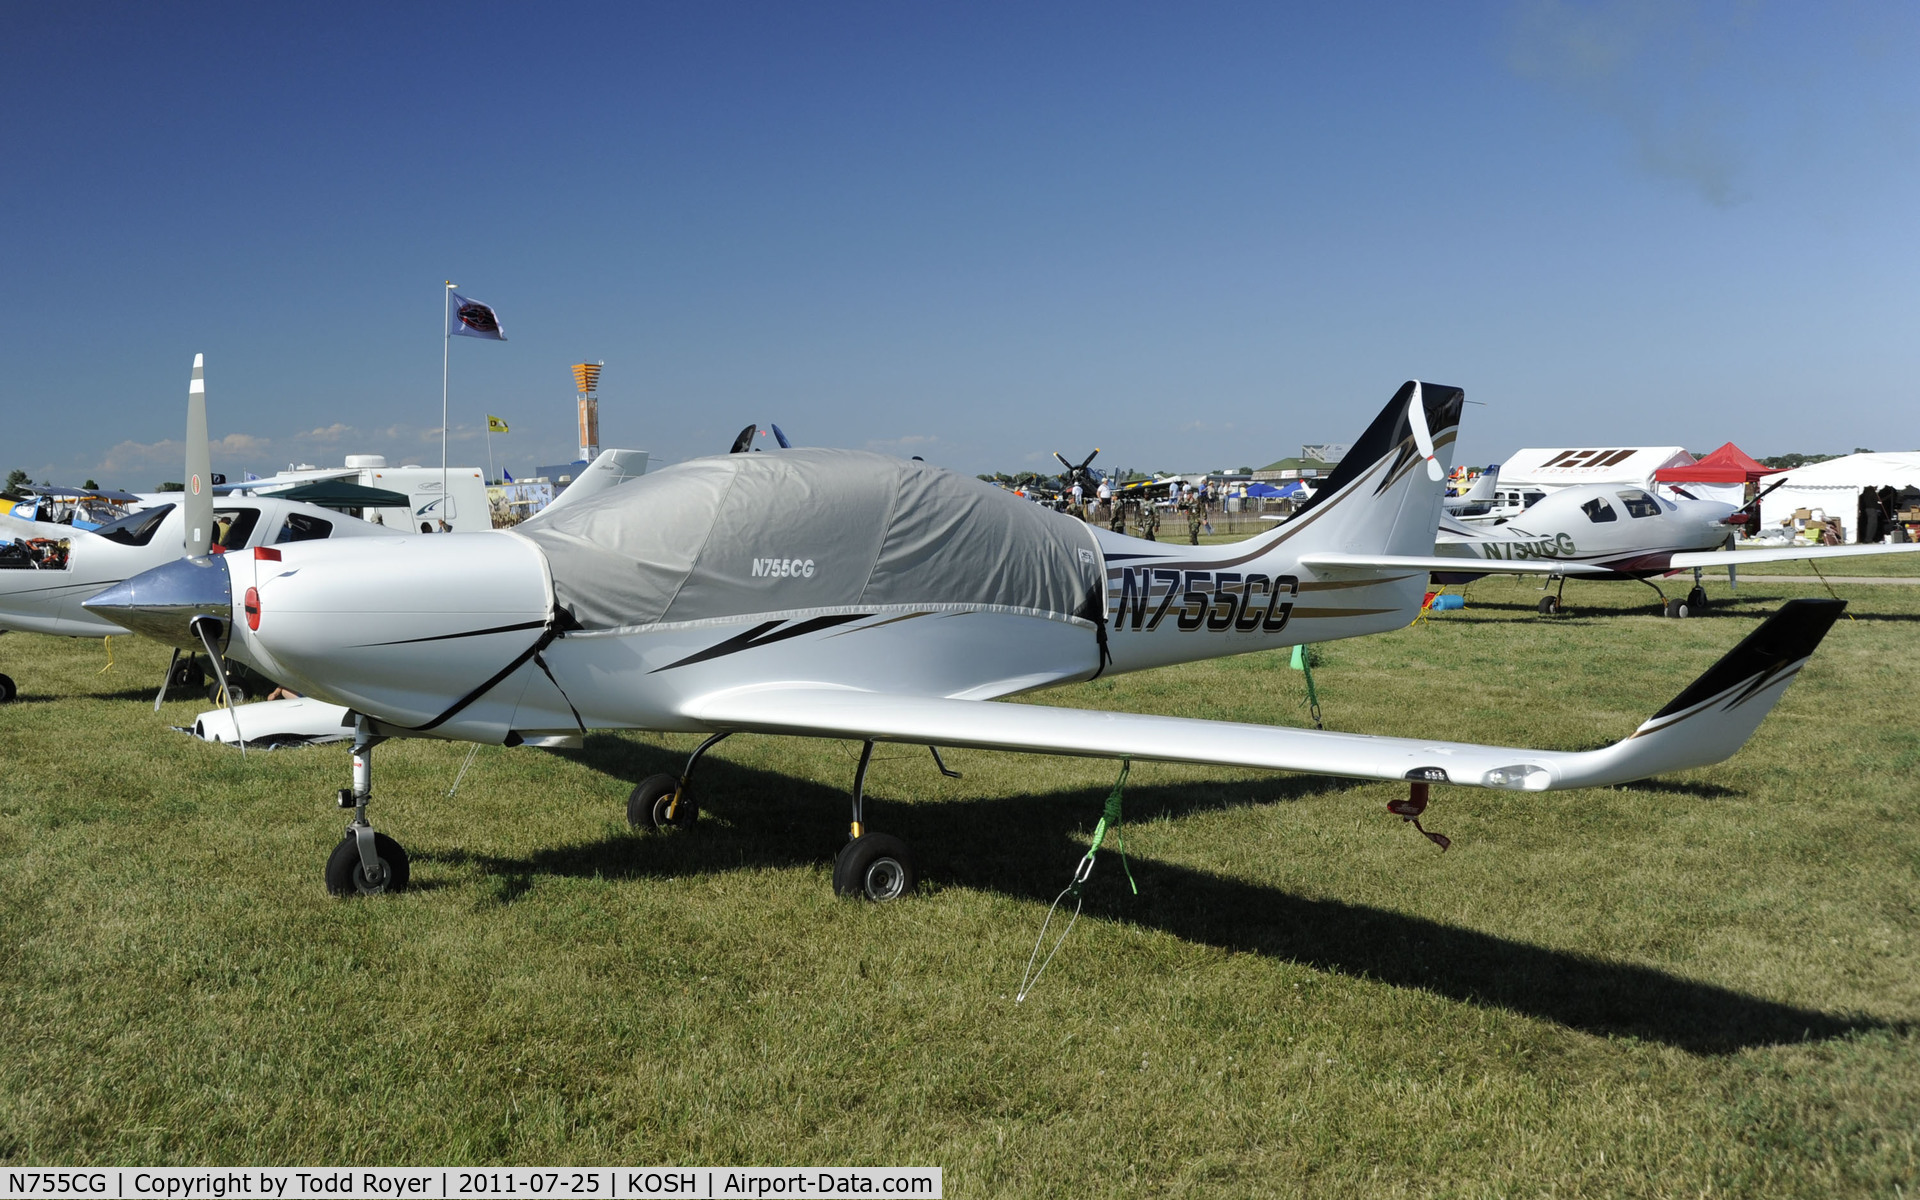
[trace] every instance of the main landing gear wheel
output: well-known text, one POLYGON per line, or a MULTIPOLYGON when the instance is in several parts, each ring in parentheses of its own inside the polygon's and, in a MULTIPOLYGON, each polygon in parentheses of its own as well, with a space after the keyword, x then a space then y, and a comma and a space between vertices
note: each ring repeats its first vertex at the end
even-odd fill
POLYGON ((1708 606, 1708 597, 1703 587, 1697 585, 1688 592, 1685 602, 1693 614, 1705 612, 1708 606))
POLYGON ((1692 611, 1689 606, 1688 599, 1666 599, 1663 611, 1665 616, 1671 618, 1685 618, 1691 615, 1692 611))
POLYGON ((676 777, 662 773, 647 778, 634 787, 627 803, 627 817, 632 826, 648 826, 656 830, 691 827, 698 819, 699 813, 697 802, 683 791, 676 804, 673 798, 680 785, 676 777), (670 807, 674 810, 669 818, 668 811, 670 807))
POLYGON ((873 902, 888 902, 912 893, 917 880, 911 851, 904 841, 894 836, 878 833, 868 833, 852 840, 836 856, 834 870, 834 886, 836 894, 844 896, 862 896, 873 902))
POLYGON ((350 831, 330 854, 325 870, 325 880, 328 891, 336 896, 391 894, 404 891, 410 879, 410 864, 406 852, 393 838, 377 832, 373 835, 378 878, 370 879, 360 856, 356 836, 350 831))
POLYGON ((1552 595, 1542 596, 1537 606, 1540 614, 1545 615, 1557 615, 1561 610, 1559 598, 1552 595))
POLYGON ((206 682, 205 670, 197 658, 190 658, 175 666, 169 680, 170 686, 197 689, 202 688, 206 682))
MULTIPOLYGON (((225 703, 219 683, 215 682, 206 686, 205 694, 209 702, 218 705, 225 703)), ((231 697, 232 702, 236 705, 247 702, 248 697, 244 688, 236 684, 230 682, 227 690, 231 697)))
POLYGON ((12 678, 0 673, 0 704, 11 702, 17 695, 17 688, 12 678))

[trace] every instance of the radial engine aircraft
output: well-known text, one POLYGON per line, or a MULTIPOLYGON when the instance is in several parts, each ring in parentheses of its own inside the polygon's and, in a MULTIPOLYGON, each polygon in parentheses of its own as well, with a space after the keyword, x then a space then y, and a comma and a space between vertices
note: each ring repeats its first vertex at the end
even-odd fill
MULTIPOLYGON (((399 532, 308 504, 263 497, 213 506, 205 408, 202 356, 196 355, 189 396, 185 490, 172 499, 135 511, 98 528, 64 527, 58 540, 20 538, 0 547, 0 630, 94 638, 125 633, 125 628, 83 608, 83 600, 132 576, 188 554, 216 554, 315 539, 394 535, 399 532)), ((168 683, 197 685, 199 667, 190 661, 178 673, 170 666, 168 683)), ((0 674, 0 703, 12 699, 16 688, 11 678, 0 674)))
POLYGON ((1437 583, 1465 583, 1481 577, 1494 562, 1503 573, 1532 573, 1559 577, 1560 589, 1540 599, 1541 614, 1560 612, 1566 579, 1639 580, 1659 594, 1666 617, 1685 617, 1706 611, 1707 597, 1699 579, 1704 568, 1725 567, 1736 584, 1739 566, 1775 561, 1810 560, 1920 551, 1920 545, 1788 546, 1746 550, 1729 549, 1744 518, 1739 506, 1681 496, 1670 500, 1634 486, 1582 484, 1555 491, 1531 505, 1521 515, 1494 525, 1470 524, 1447 516, 1441 519, 1435 552, 1445 558, 1473 564, 1471 570, 1450 569, 1433 573, 1437 583), (1692 569, 1694 585, 1685 598, 1667 597, 1652 577, 1692 569))
POLYGON ((180 558, 87 601, 90 611, 179 646, 225 641, 228 655, 353 713, 352 783, 338 798, 354 814, 324 873, 334 894, 397 892, 410 878, 406 851, 368 822, 374 748, 391 737, 429 737, 508 745, 622 727, 707 734, 681 773, 643 779, 627 801, 634 824, 687 825, 698 815, 693 769, 715 742, 737 732, 849 739, 864 744, 852 782, 850 838, 834 860, 835 890, 885 901, 913 891, 915 863, 904 841, 868 827, 863 785, 876 742, 1241 766, 1408 782, 1393 812, 1417 817, 1433 782, 1531 792, 1617 783, 1724 760, 1748 739, 1841 612, 1841 601, 1793 600, 1624 740, 1599 750, 1545 751, 995 702, 1005 697, 1107 674, 1396 629, 1419 613, 1429 572, 1456 562, 1433 554, 1444 472, 1464 398, 1459 388, 1406 382, 1302 512, 1284 525, 1237 545, 1179 547, 1108 533, 947 470, 864 452, 815 448, 693 459, 499 533, 256 546, 250 554, 180 558))

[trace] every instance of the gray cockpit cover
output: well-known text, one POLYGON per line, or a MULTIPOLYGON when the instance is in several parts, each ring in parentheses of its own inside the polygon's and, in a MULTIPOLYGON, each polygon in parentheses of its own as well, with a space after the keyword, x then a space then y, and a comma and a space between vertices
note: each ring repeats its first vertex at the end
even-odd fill
POLYGON ((978 481, 928 464, 855 450, 809 449, 716 456, 670 466, 518 528, 547 555, 558 601, 587 630, 803 610, 841 611, 879 606, 1001 607, 1059 619, 1088 618, 1103 603, 1103 566, 1097 544, 1085 524, 978 481))

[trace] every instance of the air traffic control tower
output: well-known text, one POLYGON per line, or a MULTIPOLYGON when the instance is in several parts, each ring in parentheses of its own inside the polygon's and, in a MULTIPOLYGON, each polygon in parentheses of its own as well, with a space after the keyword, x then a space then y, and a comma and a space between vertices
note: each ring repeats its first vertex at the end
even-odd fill
POLYGON ((577 385, 580 446, 580 460, 592 462, 600 453, 598 419, 597 381, 604 363, 583 363, 572 365, 572 371, 577 385))

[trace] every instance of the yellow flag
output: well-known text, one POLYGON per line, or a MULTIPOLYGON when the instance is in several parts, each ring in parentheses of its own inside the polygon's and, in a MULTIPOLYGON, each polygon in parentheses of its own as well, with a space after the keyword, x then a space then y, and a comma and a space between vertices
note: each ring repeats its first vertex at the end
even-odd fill
POLYGON ((505 433, 509 432, 509 428, 506 422, 495 416, 488 415, 488 426, 489 432, 494 432, 505 433))

